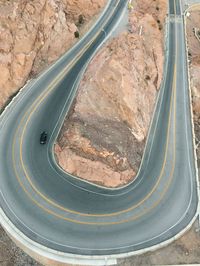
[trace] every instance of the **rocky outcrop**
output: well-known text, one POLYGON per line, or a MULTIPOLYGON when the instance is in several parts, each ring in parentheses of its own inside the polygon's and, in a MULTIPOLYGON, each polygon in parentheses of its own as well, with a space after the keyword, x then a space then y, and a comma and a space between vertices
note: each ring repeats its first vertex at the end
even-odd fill
POLYGON ((198 33, 200 28, 200 5, 199 5, 190 10, 188 14, 187 21, 186 26, 187 24, 187 29, 188 51, 189 62, 190 78, 192 96, 192 100, 194 117, 195 133, 197 149, 197 157, 199 172, 200 170, 200 42, 198 37, 198 33))
POLYGON ((122 185, 134 179, 139 167, 150 122, 158 90, 162 79, 163 63, 163 22, 166 10, 166 1, 146 1, 137 1, 134 8, 129 15, 129 23, 128 28, 117 37, 109 41, 107 45, 102 48, 94 58, 90 64, 86 72, 80 85, 79 91, 71 111, 65 121, 55 148, 57 159, 61 167, 68 172, 85 179, 105 186, 114 187, 122 185))
POLYGON ((37 74, 49 64, 56 60, 62 54, 76 41, 74 33, 77 31, 81 32, 91 20, 98 14, 100 10, 105 4, 107 0, 84 0, 80 1, 74 0, 34 0, 30 1, 26 0, 14 0, 12 1, 0 0, 0 71, 1 75, 0 84, 0 108, 5 104, 9 97, 21 87, 26 81, 30 77, 37 74))
POLYGON ((199 78, 200 68, 200 42, 196 36, 195 33, 195 29, 199 29, 200 27, 199 18, 200 20, 200 6, 198 11, 198 9, 190 12, 190 15, 187 20, 187 33, 189 50, 188 54, 190 62, 190 69, 191 85, 193 100, 193 107, 195 116, 195 120, 196 119, 200 118, 200 82, 199 78))

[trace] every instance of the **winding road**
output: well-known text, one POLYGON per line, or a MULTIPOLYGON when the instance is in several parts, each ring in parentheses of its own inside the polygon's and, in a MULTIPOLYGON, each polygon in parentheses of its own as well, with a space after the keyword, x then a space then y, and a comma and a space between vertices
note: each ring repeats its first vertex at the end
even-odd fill
POLYGON ((167 27, 165 72, 162 85, 160 89, 144 155, 136 180, 130 184, 120 189, 108 189, 85 182, 63 172, 56 163, 52 149, 64 118, 76 93, 77 86, 85 68, 96 50, 116 25, 122 13, 127 7, 127 0, 116 0, 111 2, 95 26, 76 46, 36 79, 32 80, 19 94, 2 114, 0 122, 0 176, 1 190, 0 197, 1 211, 0 215, 2 224, 5 228, 5 216, 24 235, 33 241, 54 251, 87 256, 105 256, 132 252, 154 246, 174 237, 186 228, 196 216, 198 203, 197 184, 194 157, 187 69, 183 18, 178 0, 169 0, 169 11, 167 27), (48 132, 49 139, 47 145, 39 145, 40 133, 44 130, 48 132))

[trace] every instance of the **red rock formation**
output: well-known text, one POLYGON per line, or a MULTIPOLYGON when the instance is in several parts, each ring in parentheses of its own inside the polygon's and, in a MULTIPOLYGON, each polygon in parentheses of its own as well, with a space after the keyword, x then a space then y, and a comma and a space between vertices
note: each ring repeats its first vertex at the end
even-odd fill
POLYGON ((188 50, 189 64, 190 76, 190 80, 192 96, 192 100, 194 117, 195 132, 196 146, 197 156, 198 168, 200 172, 200 42, 197 34, 197 36, 196 37, 194 29, 196 29, 196 33, 198 33, 200 29, 200 5, 198 6, 194 6, 189 12, 190 16, 187 19, 187 30, 188 50))
POLYGON ((163 35, 161 30, 163 26, 164 15, 166 11, 166 5, 165 1, 146 1, 137 1, 137 4, 130 14, 128 31, 124 31, 116 38, 110 40, 108 44, 99 51, 90 64, 80 85, 79 92, 70 115, 66 119, 56 146, 56 153, 58 161, 62 168, 71 173, 87 180, 103 185, 113 187, 125 184, 134 178, 139 167, 157 93, 162 79, 163 59, 163 51, 162 47, 163 35))
POLYGON ((1 75, 0 84, 0 109, 5 103, 11 94, 23 86, 29 76, 36 74, 59 57, 62 54, 75 42, 74 32, 78 30, 81 31, 91 19, 97 14, 104 5, 107 0, 84 0, 80 1, 74 0, 34 0, 30 1, 26 0, 16 0, 10 1, 0 0, 0 71, 1 75))
POLYGON ((196 119, 200 118, 200 79, 199 81, 200 73, 200 42, 197 37, 196 37, 194 32, 194 28, 199 29, 200 29, 200 25, 199 21, 200 17, 200 6, 199 9, 197 8, 190 12, 190 15, 187 20, 187 32, 189 49, 190 69, 191 81, 191 85, 193 100, 193 106, 195 117, 196 119))

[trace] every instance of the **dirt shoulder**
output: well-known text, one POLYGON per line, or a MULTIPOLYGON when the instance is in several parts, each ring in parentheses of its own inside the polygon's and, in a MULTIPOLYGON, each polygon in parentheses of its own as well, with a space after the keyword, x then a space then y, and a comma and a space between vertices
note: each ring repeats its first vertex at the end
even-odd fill
POLYGON ((89 65, 81 83, 79 89, 78 94, 69 115, 66 118, 55 147, 55 151, 58 162, 63 169, 72 174, 92 182, 109 187, 116 187, 126 184, 134 179, 138 170, 142 157, 147 134, 158 90, 162 79, 163 65, 163 27, 166 10, 166 1, 162 0, 149 1, 151 0, 139 1, 134 1, 134 7, 129 13, 129 22, 126 29, 116 37, 112 39, 98 52, 89 65))
POLYGON ((193 226, 190 231, 189 231, 183 236, 179 239, 166 247, 153 252, 149 252, 139 256, 135 256, 125 259, 119 260, 117 265, 122 266, 135 266, 142 265, 140 266, 163 265, 179 265, 183 264, 185 265, 196 264, 200 264, 200 234, 198 230, 198 223, 196 222, 193 226))
POLYGON ((42 265, 38 263, 25 253, 19 248, 15 245, 13 241, 10 239, 1 226, 0 227, 0 265, 3 266, 31 266, 29 265, 36 266, 40 266, 42 265))

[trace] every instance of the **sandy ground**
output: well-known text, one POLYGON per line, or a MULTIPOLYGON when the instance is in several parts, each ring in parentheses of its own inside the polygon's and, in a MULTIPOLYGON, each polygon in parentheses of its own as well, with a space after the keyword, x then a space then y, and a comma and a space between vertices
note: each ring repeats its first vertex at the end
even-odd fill
POLYGON ((153 252, 149 252, 145 254, 138 256, 131 257, 123 260, 119 260, 118 265, 123 266, 131 266, 135 265, 137 266, 142 265, 146 266, 151 265, 169 265, 192 264, 200 264, 200 232, 198 232, 198 222, 196 221, 192 228, 186 234, 176 241, 166 247, 153 252))
POLYGON ((27 255, 19 248, 14 244, 5 232, 1 226, 0 229, 0 266, 28 266, 35 265, 33 266, 38 266, 42 265, 40 264, 35 261, 30 257, 27 255))

